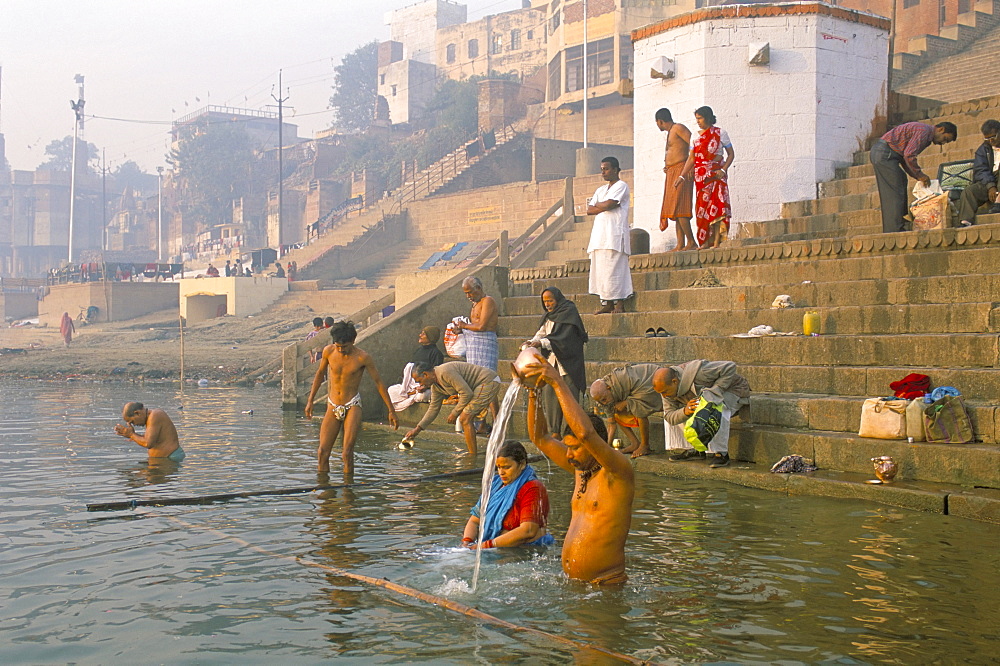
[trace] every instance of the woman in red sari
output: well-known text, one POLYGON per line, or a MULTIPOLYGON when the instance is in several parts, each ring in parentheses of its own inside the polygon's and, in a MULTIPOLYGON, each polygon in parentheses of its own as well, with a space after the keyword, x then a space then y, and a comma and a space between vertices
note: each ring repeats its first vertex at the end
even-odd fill
POLYGON ((715 126, 716 118, 710 106, 702 106, 694 114, 700 131, 697 137, 693 138, 690 154, 681 174, 675 182, 676 187, 693 175, 696 188, 696 218, 697 226, 696 239, 701 247, 719 247, 728 233, 731 214, 727 173, 735 155, 729 136, 725 131, 715 126))

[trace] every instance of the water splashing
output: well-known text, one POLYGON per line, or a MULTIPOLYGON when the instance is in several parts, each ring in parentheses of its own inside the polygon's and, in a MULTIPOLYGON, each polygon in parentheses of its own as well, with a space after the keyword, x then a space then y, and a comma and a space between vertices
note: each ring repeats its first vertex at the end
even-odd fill
MULTIPOLYGON (((491 491, 491 484, 498 450, 505 440, 511 413, 521 385, 519 379, 515 378, 508 388, 497 414, 487 446, 482 481, 478 543, 482 545, 485 529, 485 518, 491 491)), ((477 547, 474 571, 471 586, 473 593, 477 587, 481 563, 482 550, 477 547)))

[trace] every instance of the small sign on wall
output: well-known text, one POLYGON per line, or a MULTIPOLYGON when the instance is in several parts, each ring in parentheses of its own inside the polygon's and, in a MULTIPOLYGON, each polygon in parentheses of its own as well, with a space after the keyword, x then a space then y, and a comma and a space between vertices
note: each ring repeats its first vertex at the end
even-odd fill
POLYGON ((500 209, 495 206, 472 209, 468 210, 468 224, 473 225, 500 223, 502 219, 500 209))

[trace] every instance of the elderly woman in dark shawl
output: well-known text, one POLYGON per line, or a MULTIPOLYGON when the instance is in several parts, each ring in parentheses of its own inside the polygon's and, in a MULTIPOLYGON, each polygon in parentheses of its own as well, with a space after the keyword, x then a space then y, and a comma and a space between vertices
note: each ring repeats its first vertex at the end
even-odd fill
MULTIPOLYGON (((539 348, 550 364, 557 368, 578 401, 583 390, 587 387, 583 346, 589 339, 576 305, 565 297, 557 287, 548 287, 542 292, 541 299, 545 313, 540 322, 540 326, 534 337, 523 345, 539 348)), ((553 389, 547 384, 539 390, 550 433, 561 437, 564 423, 562 412, 553 389)))

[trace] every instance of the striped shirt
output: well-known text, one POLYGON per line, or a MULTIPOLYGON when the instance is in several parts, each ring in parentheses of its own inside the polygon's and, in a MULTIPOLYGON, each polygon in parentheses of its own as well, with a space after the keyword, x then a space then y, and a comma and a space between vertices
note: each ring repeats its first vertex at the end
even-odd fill
POLYGON ((931 145, 934 135, 935 127, 919 122, 909 122, 898 126, 883 135, 881 139, 886 142, 889 148, 903 157, 903 167, 912 177, 918 180, 927 176, 923 173, 916 159, 918 154, 931 145))

